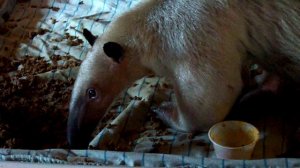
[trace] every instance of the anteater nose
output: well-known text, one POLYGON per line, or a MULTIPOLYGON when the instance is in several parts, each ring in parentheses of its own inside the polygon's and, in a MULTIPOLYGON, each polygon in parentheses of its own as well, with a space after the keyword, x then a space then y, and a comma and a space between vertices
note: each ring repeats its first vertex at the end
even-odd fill
POLYGON ((96 126, 97 125, 93 122, 82 122, 80 117, 76 116, 70 115, 68 119, 67 132, 67 139, 69 144, 72 149, 87 149, 90 141, 92 140, 92 133, 94 130, 96 126))
POLYGON ((77 137, 76 135, 78 134, 78 130, 75 126, 70 124, 70 120, 68 120, 67 135, 67 139, 70 146, 72 148, 75 146, 77 137))
POLYGON ((89 131, 85 131, 78 127, 76 123, 78 122, 70 121, 69 119, 68 123, 67 134, 67 138, 70 148, 75 149, 87 149, 88 147, 89 142, 90 138, 90 133, 89 131))
POLYGON ((68 120, 67 131, 67 139, 69 144, 71 148, 77 147, 78 144, 79 146, 78 138, 79 132, 80 132, 77 124, 76 119, 69 116, 68 120))

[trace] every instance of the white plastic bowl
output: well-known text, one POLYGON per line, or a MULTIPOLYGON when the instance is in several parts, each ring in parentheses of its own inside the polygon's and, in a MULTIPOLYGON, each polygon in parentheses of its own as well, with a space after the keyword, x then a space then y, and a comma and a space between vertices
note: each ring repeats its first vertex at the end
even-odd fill
POLYGON ((208 134, 210 140, 213 144, 214 148, 217 158, 224 159, 251 159, 252 154, 255 146, 259 138, 259 132, 256 127, 248 123, 241 121, 226 121, 215 124, 209 131, 208 134))

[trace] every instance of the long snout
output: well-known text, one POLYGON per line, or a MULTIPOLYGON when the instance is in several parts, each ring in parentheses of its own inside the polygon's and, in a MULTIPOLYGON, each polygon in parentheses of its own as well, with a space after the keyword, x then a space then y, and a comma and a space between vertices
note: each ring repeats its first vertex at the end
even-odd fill
POLYGON ((80 127, 78 123, 80 122, 78 117, 77 112, 70 110, 69 113, 68 121, 67 126, 67 139, 70 146, 70 147, 74 148, 79 146, 79 145, 83 143, 79 141, 80 133, 80 127))
POLYGON ((69 144, 71 148, 87 148, 90 139, 90 135, 92 131, 92 129, 88 129, 86 125, 84 123, 83 125, 84 119, 85 114, 86 116, 86 110, 85 103, 79 100, 78 98, 75 102, 72 102, 72 99, 70 104, 69 113, 67 127, 67 139, 69 144))
POLYGON ((94 102, 89 102, 85 100, 85 97, 77 96, 73 96, 70 103, 68 120, 67 127, 67 139, 70 146, 70 147, 75 148, 87 148, 90 141, 92 137, 92 134, 96 127, 103 114, 101 109, 99 110, 100 105, 94 102))

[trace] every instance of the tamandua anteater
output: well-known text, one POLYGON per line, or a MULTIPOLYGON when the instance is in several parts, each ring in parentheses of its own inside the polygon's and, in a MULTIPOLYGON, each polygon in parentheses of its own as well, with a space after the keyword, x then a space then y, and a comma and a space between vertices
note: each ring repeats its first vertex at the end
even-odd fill
POLYGON ((161 105, 159 116, 172 127, 178 130, 192 132, 206 130, 215 123, 224 119, 239 96, 244 85, 242 77, 242 72, 244 68, 249 66, 249 62, 256 62, 268 72, 297 85, 300 81, 300 0, 143 0, 139 5, 114 20, 104 34, 97 38, 86 32, 90 42, 93 46, 81 66, 73 90, 70 105, 70 111, 68 121, 68 139, 71 145, 75 146, 80 144, 80 137, 92 131, 87 129, 89 125, 94 126, 103 116, 105 111, 112 102, 113 98, 136 80, 150 73, 168 78, 173 84, 176 97, 176 103, 165 103, 161 105))

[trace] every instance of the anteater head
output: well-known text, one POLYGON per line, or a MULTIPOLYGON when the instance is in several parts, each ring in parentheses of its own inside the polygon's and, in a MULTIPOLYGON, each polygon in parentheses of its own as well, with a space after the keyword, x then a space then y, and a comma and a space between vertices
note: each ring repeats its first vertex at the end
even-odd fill
POLYGON ((97 123, 101 120, 109 106, 117 95, 136 80, 146 75, 150 72, 146 67, 141 64, 140 50, 137 49, 136 44, 125 28, 120 28, 118 23, 112 23, 107 32, 98 38, 94 36, 88 31, 84 30, 83 34, 92 46, 85 59, 82 63, 72 92, 72 96, 70 101, 67 133, 68 141, 72 147, 86 147, 91 134, 97 123))

